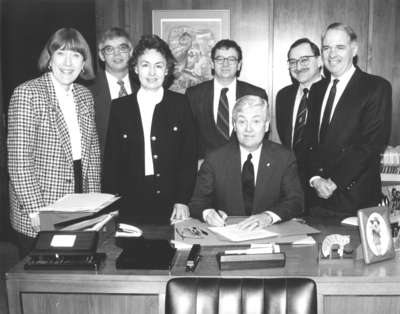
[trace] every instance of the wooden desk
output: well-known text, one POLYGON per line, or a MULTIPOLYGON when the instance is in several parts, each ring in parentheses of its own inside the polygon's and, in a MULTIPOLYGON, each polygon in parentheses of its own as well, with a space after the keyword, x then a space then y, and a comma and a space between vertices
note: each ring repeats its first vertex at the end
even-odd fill
MULTIPOLYGON (((104 314, 145 313, 164 313, 165 287, 168 280, 175 276, 210 276, 233 277, 310 277, 317 283, 319 313, 357 314, 398 313, 400 308, 400 258, 397 254, 395 259, 371 265, 364 265, 362 260, 341 264, 318 264, 316 257, 317 250, 315 246, 300 247, 282 246, 287 255, 287 259, 285 268, 220 272, 217 266, 215 255, 222 248, 210 247, 202 250, 202 259, 194 273, 185 273, 184 268, 188 251, 180 251, 171 274, 161 271, 115 270, 115 260, 121 251, 115 244, 112 237, 104 242, 101 249, 107 252, 107 260, 101 271, 71 271, 67 272, 55 271, 24 271, 22 261, 6 274, 6 279, 10 314, 27 313, 31 314, 86 313, 104 314)), ((339 226, 336 221, 323 226, 317 222, 310 223, 323 232, 315 237, 319 242, 326 235, 331 233, 350 234, 355 243, 359 242, 358 228, 339 226)), ((163 238, 172 236, 171 227, 153 228, 144 228, 144 235, 149 238, 163 238)))

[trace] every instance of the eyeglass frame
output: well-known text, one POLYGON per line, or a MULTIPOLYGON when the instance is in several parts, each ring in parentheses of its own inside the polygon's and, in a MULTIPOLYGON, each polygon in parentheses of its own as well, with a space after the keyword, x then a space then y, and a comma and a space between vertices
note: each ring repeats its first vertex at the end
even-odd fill
POLYGON ((318 57, 315 55, 307 55, 305 56, 301 56, 300 58, 296 59, 289 59, 287 60, 288 66, 291 69, 295 69, 297 66, 299 62, 301 66, 305 66, 309 65, 310 61, 311 61, 310 58, 314 57, 318 57))
POLYGON ((202 229, 195 227, 185 227, 181 229, 177 228, 175 229, 177 234, 183 239, 187 238, 194 239, 202 239, 207 234, 202 229))
POLYGON ((239 62, 239 59, 233 56, 226 57, 218 56, 214 58, 213 61, 218 64, 224 64, 226 60, 227 61, 229 65, 233 65, 239 62))
POLYGON ((116 47, 115 47, 108 45, 107 45, 101 49, 102 53, 105 55, 110 55, 114 54, 116 50, 120 53, 129 53, 131 50, 132 49, 130 45, 125 43, 123 43, 116 47), (111 51, 110 52, 106 52, 107 49, 111 49, 111 51), (126 51, 123 50, 127 49, 126 50, 126 51))

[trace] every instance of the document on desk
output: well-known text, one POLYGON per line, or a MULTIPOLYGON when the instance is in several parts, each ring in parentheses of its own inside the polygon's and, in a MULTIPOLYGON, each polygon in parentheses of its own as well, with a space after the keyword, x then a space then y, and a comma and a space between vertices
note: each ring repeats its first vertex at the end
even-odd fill
POLYGON ((103 193, 77 193, 73 194, 67 194, 55 202, 41 209, 40 211, 47 211, 70 212, 90 212, 95 213, 116 201, 119 197, 115 195, 111 194, 103 193))
POLYGON ((239 242, 258 239, 268 238, 277 236, 279 234, 263 229, 243 230, 238 227, 238 224, 234 224, 221 227, 209 227, 209 230, 213 231, 213 232, 218 234, 231 241, 235 242, 239 242))

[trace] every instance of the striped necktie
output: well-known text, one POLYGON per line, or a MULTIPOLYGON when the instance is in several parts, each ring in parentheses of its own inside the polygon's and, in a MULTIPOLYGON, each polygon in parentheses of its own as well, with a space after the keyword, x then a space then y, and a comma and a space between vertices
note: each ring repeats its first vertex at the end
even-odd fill
POLYGON ((124 81, 120 80, 117 81, 118 85, 120 85, 120 89, 119 92, 118 97, 122 97, 128 95, 127 91, 126 90, 124 85, 124 81))
POLYGON ((217 127, 218 129, 224 137, 228 140, 229 138, 229 105, 226 93, 228 92, 228 88, 222 88, 221 91, 218 108, 217 121, 217 127))
POLYGON ((292 148, 296 151, 301 141, 302 143, 304 130, 307 119, 308 108, 307 107, 307 95, 309 90, 305 87, 303 90, 303 95, 301 99, 297 113, 294 130, 293 140, 292 144, 292 148))

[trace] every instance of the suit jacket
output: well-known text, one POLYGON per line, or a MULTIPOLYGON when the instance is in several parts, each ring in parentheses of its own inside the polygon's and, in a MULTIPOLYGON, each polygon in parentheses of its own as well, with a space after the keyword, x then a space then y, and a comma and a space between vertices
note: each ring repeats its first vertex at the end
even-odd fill
MULTIPOLYGON (((68 130, 56 97, 56 93, 49 72, 40 77, 22 84, 15 89, 11 98, 8 115, 8 152, 10 183, 11 222, 14 229, 33 238, 36 234, 31 227, 29 213, 36 213, 40 208, 52 203, 67 193, 74 193, 74 175, 71 145, 68 130)), ((88 89, 78 84, 73 85, 73 95, 76 105, 78 118, 81 134, 83 192, 100 192, 100 150, 95 126, 93 100, 91 93, 88 89)))
MULTIPOLYGON (((209 80, 195 86, 188 88, 186 92, 194 117, 198 135, 198 158, 203 158, 205 154, 227 143, 227 141, 217 128, 213 112, 214 84, 214 80, 209 80)), ((268 100, 265 90, 245 82, 237 80, 236 99, 246 95, 256 95, 268 100)))
POLYGON ((339 100, 333 115, 323 144, 318 143, 319 126, 323 99, 329 84, 329 80, 323 80, 313 85, 310 91, 310 102, 311 106, 309 122, 306 127, 306 133, 308 152, 308 178, 318 175, 324 178, 331 178, 338 188, 328 200, 317 198, 317 205, 334 212, 337 216, 344 216, 355 215, 358 209, 377 205, 381 198, 381 184, 379 167, 380 161, 380 154, 384 149, 388 141, 390 133, 392 97, 391 86, 389 82, 380 77, 368 74, 357 68, 339 100))
MULTIPOLYGON (((99 138, 100 143, 100 147, 102 155, 104 154, 105 142, 107 134, 108 124, 109 118, 112 99, 111 98, 110 91, 107 80, 106 75, 104 70, 99 70, 96 76, 95 80, 91 81, 88 85, 88 87, 91 91, 93 95, 95 107, 95 116, 96 126, 99 138)), ((137 85, 131 78, 130 81, 131 85, 132 93, 138 89, 137 85)))
MULTIPOLYGON (((225 211, 228 215, 245 216, 245 211, 242 190, 240 147, 234 132, 229 143, 207 155, 200 169, 196 183, 195 190, 190 205, 191 215, 200 219, 204 209, 212 208, 225 211)), ((252 215, 268 210, 275 213, 285 220, 302 213, 304 198, 297 172, 296 160, 292 152, 288 150, 281 145, 264 139, 257 174, 252 215)))
MULTIPOLYGON (((154 198, 159 200, 159 216, 168 220, 172 212, 173 204, 178 203, 188 204, 193 191, 197 168, 195 131, 193 120, 186 96, 165 89, 162 101, 155 106, 151 129, 151 144, 154 161, 154 179, 155 191, 154 198)), ((142 124, 137 98, 137 91, 134 94, 114 100, 111 109, 108 135, 104 158, 104 191, 122 195, 120 213, 123 219, 130 220, 135 217, 145 216, 149 205, 143 201, 143 188, 145 180, 144 139, 142 124)))
POLYGON ((292 84, 281 89, 277 94, 275 103, 276 113, 276 123, 278 134, 280 138, 282 144, 289 149, 293 148, 292 147, 292 135, 293 129, 292 125, 294 108, 296 96, 298 88, 298 84, 292 84))

